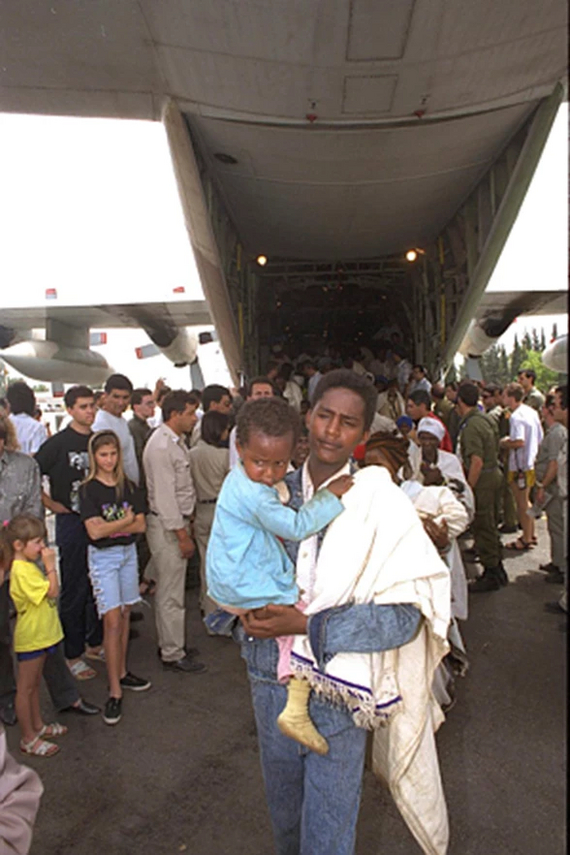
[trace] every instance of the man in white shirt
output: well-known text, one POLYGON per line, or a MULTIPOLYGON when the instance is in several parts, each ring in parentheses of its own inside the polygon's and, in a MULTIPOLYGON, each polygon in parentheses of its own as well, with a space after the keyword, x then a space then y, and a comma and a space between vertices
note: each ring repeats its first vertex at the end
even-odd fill
POLYGON ((519 524, 522 529, 522 536, 507 544, 505 548, 516 551, 524 551, 531 548, 535 542, 534 518, 528 515, 530 490, 535 485, 535 475, 534 466, 539 446, 543 438, 543 432, 538 415, 535 410, 523 403, 524 389, 519 383, 513 382, 506 386, 504 392, 504 402, 511 412, 509 420, 509 436, 500 440, 501 448, 509 449, 508 476, 515 500, 519 524))
POLYGON ((395 378, 397 379, 399 389, 402 395, 405 395, 410 376, 412 370, 412 366, 405 356, 403 349, 396 345, 391 352, 393 362, 395 366, 395 378))
POLYGON ((427 373, 424 366, 417 364, 412 367, 412 369, 409 386, 407 394, 409 395, 417 390, 422 389, 430 393, 432 386, 427 377, 427 373))
POLYGON ((123 414, 127 409, 129 405, 133 388, 131 381, 125 376, 121 374, 113 374, 107 380, 104 388, 105 394, 101 408, 97 412, 93 425, 93 431, 108 430, 114 431, 118 437, 121 447, 123 459, 123 467, 126 475, 135 485, 139 485, 139 468, 136 456, 134 440, 128 426, 128 422, 123 418, 123 414))
POLYGON ((36 400, 33 390, 23 381, 16 381, 8 387, 6 397, 10 406, 10 419, 15 429, 21 452, 33 455, 48 438, 47 431, 44 425, 33 417, 36 406, 36 400))
POLYGON ((313 361, 309 359, 299 363, 299 369, 307 381, 307 395, 309 402, 312 400, 312 396, 322 375, 317 369, 313 361))

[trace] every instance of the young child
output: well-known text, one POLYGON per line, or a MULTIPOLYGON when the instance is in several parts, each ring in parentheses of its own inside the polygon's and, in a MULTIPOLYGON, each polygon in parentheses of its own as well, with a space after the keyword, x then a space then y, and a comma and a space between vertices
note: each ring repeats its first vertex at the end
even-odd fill
MULTIPOLYGON (((207 552, 206 569, 209 595, 224 609, 234 614, 243 614, 270 604, 293 605, 300 600, 293 565, 279 539, 300 541, 320 531, 342 512, 343 506, 339 499, 353 485, 351 476, 341 476, 320 491, 297 512, 283 505, 274 486, 285 476, 296 443, 299 429, 299 417, 295 410, 280 398, 263 398, 247 402, 240 410, 237 423, 237 448, 241 462, 226 478, 219 495, 207 552)), ((328 744, 315 728, 308 714, 310 687, 306 681, 290 677, 289 660, 292 637, 277 639, 280 652, 278 674, 282 682, 289 680, 287 705, 276 721, 282 732, 320 754, 327 754, 328 744)))
POLYGON ((105 724, 114 725, 120 721, 122 713, 122 690, 142 691, 150 689, 151 683, 130 673, 126 666, 131 606, 140 601, 135 535, 145 531, 144 503, 141 492, 128 481, 123 470, 121 448, 117 435, 112 430, 102 430, 92 435, 89 444, 89 473, 80 490, 80 511, 89 537, 88 556, 89 573, 99 615, 103 619, 104 631, 103 644, 109 683, 109 695, 103 714, 105 724))
POLYGON ((21 735, 20 748, 23 753, 35 756, 50 757, 58 753, 59 747, 48 740, 67 734, 67 728, 58 723, 44 724, 41 716, 39 696, 39 687, 46 658, 54 653, 57 645, 64 637, 57 610, 56 599, 59 588, 55 564, 55 552, 45 546, 46 530, 43 521, 27 514, 21 514, 10 521, 3 532, 4 538, 13 556, 10 572, 10 594, 17 612, 13 643, 18 663, 17 687, 15 704, 21 735), (36 562, 41 558, 44 564, 45 573, 36 562))

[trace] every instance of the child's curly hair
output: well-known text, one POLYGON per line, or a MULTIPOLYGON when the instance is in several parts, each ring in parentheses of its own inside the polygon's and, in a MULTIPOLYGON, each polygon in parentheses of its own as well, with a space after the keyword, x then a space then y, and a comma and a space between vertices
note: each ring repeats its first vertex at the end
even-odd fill
POLYGON ((236 437, 237 441, 242 447, 247 445, 252 434, 260 434, 271 437, 280 438, 291 434, 293 448, 297 440, 300 428, 300 421, 298 413, 283 398, 271 397, 269 398, 261 398, 246 402, 240 409, 237 420, 237 430, 236 437))

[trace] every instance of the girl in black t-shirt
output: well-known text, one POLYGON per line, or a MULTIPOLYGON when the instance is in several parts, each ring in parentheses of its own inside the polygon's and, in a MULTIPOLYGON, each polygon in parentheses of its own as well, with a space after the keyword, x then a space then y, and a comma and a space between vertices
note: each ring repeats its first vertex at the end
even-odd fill
POLYGON ((130 607, 140 600, 136 549, 135 544, 136 534, 145 531, 144 503, 141 492, 126 478, 123 470, 121 448, 118 437, 113 431, 104 430, 93 434, 89 442, 89 473, 80 490, 80 511, 89 537, 88 556, 89 573, 99 614, 103 618, 104 632, 103 642, 110 694, 103 715, 104 722, 111 725, 119 722, 122 712, 122 693, 124 689, 143 691, 151 687, 150 681, 132 675, 126 668, 130 607))

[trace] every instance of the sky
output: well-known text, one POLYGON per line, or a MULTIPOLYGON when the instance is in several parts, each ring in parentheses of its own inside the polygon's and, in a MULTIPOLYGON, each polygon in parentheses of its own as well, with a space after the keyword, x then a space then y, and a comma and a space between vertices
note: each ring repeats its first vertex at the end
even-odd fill
MULTIPOLYGON (((559 110, 521 209, 488 285, 488 291, 519 290, 554 290, 568 287, 568 104, 564 103, 559 110)), ((516 333, 521 337, 526 329, 544 326, 548 342, 553 323, 557 322, 558 333, 567 332, 568 326, 567 315, 550 316, 522 317, 513 324, 500 340, 510 350, 516 333)))
MULTIPOLYGON (((204 298, 182 216, 163 125, 150 122, 0 114, 0 233, 3 242, 0 257, 0 306, 44 305, 46 288, 55 288, 61 306, 116 301, 119 289, 122 302, 204 298), (173 295, 173 289, 184 286, 185 294, 173 295)), ((522 208, 489 285, 489 290, 546 290, 567 285, 567 107, 562 107, 522 208)), ((98 349, 116 369, 129 373, 136 385, 150 385, 160 375, 171 384, 187 385, 186 369, 175 369, 163 355, 140 361, 134 355, 134 348, 148 342, 145 332, 133 330, 109 330, 107 344, 98 349)), ((510 350, 514 331, 544 325, 548 339, 554 319, 560 332, 567 330, 567 316, 520 319, 502 339, 510 350)), ((224 375, 223 358, 217 346, 207 380, 219 382, 224 375)))

